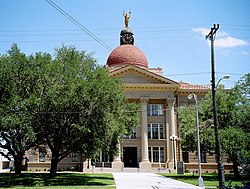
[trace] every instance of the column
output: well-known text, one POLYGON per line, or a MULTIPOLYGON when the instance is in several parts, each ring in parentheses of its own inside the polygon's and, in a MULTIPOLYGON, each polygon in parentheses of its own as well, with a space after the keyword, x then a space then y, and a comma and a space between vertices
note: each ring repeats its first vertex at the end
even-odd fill
POLYGON ((112 171, 119 172, 123 171, 123 162, 121 160, 121 152, 120 141, 117 145, 118 150, 118 154, 114 157, 114 161, 112 163, 112 171))
POLYGON ((168 165, 171 160, 171 154, 172 154, 170 150, 171 149, 170 136, 170 113, 168 103, 166 99, 165 107, 166 111, 165 109, 165 126, 166 130, 165 128, 166 144, 166 148, 165 152, 166 158, 166 167, 169 168, 169 165, 168 165))
POLYGON ((170 120, 171 132, 171 136, 176 136, 176 130, 175 117, 174 106, 175 100, 173 99, 169 99, 171 100, 167 100, 169 101, 170 115, 170 120))
POLYGON ((173 169, 177 168, 176 167, 177 158, 176 153, 176 138, 177 140, 176 131, 175 113, 174 109, 175 103, 174 93, 168 93, 166 101, 167 105, 168 119, 167 124, 168 122, 169 129, 167 129, 168 133, 167 134, 167 141, 168 153, 167 157, 168 161, 168 168, 173 169))
POLYGON ((142 160, 139 165, 140 171, 150 171, 151 169, 151 163, 149 162, 148 155, 148 137, 147 114, 147 105, 149 98, 147 97, 142 97, 141 99, 140 97, 141 107, 141 142, 142 156, 142 160))
POLYGON ((87 173, 91 173, 93 170, 91 168, 91 159, 86 159, 83 163, 82 161, 83 165, 83 172, 87 173))

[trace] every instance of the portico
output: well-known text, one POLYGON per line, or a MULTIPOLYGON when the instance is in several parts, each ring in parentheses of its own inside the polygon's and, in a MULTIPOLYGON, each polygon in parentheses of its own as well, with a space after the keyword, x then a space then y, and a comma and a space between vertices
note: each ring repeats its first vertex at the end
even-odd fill
MULTIPOLYGON (((124 154, 127 148, 136 148, 137 154, 136 153, 139 171, 151 171, 157 169, 174 169, 174 158, 176 164, 177 160, 177 147, 174 148, 170 139, 172 135, 178 137, 176 132, 177 128, 176 111, 175 107, 176 97, 175 92, 179 87, 178 83, 142 68, 132 65, 124 65, 126 66, 110 72, 110 76, 118 78, 124 82, 124 92, 128 100, 131 102, 139 103, 141 107, 140 112, 141 119, 140 124, 136 129, 135 127, 136 134, 133 138, 129 137, 124 138, 121 142, 121 161, 125 164, 122 166, 126 167, 126 162, 124 154), (136 79, 137 83, 133 83, 136 79)), ((176 141, 175 145, 177 145, 176 141)), ((180 161, 179 157, 178 161, 180 161)))

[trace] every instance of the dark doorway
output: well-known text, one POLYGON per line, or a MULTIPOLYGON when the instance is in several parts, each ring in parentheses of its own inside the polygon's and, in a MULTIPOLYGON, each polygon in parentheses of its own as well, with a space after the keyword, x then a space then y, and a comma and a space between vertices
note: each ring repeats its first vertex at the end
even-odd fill
POLYGON ((137 164, 137 147, 123 147, 123 157, 124 167, 135 167, 139 166, 137 164))

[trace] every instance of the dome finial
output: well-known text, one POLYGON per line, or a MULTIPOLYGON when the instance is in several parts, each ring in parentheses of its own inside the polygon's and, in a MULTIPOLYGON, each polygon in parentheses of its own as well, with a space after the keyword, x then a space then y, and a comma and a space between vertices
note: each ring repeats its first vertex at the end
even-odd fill
POLYGON ((124 19, 125 25, 125 27, 128 28, 129 19, 131 14, 131 11, 130 11, 127 13, 126 14, 124 10, 123 12, 124 19))

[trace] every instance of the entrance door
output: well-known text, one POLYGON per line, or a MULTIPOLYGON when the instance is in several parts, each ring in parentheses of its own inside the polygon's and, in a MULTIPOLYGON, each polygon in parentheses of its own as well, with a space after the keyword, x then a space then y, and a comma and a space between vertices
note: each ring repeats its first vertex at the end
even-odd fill
POLYGON ((124 167, 135 167, 139 166, 137 164, 137 147, 123 147, 123 157, 124 167))

